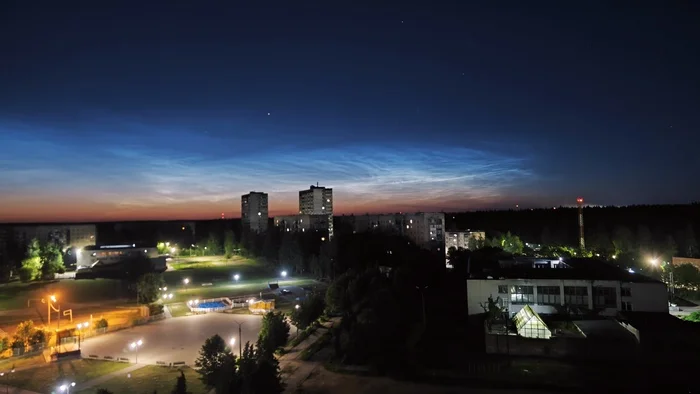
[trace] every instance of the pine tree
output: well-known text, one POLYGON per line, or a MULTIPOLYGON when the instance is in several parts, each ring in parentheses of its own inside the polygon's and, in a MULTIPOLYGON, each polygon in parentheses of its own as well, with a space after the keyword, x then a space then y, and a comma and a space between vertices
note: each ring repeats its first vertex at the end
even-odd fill
POLYGON ((172 392, 172 394, 187 394, 187 387, 186 378, 183 371, 180 371, 181 373, 179 377, 177 377, 177 379, 175 387, 172 392))

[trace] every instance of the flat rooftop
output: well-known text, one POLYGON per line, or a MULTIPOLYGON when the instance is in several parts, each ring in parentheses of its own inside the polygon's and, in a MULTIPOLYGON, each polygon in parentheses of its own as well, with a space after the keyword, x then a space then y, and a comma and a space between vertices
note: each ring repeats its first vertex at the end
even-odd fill
MULTIPOLYGON (((516 264, 505 268, 501 263, 500 268, 486 272, 473 274, 471 279, 486 279, 490 276, 491 278, 520 279, 550 279, 573 280, 605 280, 642 283, 662 283, 661 281, 648 277, 638 273, 633 273, 601 260, 585 258, 570 258, 562 260, 563 264, 556 268, 536 268, 531 265, 525 264, 516 264)), ((532 260, 539 260, 543 261, 554 260, 558 258, 545 259, 531 259, 523 260, 523 262, 528 262, 532 260)))

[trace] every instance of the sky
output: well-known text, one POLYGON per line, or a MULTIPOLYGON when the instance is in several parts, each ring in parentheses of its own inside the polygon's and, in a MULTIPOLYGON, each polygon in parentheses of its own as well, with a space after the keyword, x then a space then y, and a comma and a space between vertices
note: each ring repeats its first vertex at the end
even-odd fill
POLYGON ((202 219, 240 216, 240 196, 252 190, 269 192, 270 216, 296 212, 299 191, 316 184, 333 188, 335 214, 411 211, 456 211, 572 205, 578 196, 595 205, 685 203, 700 200, 700 153, 700 52, 698 48, 700 5, 696 2, 581 2, 497 2, 439 1, 147 1, 10 1, 0 5, 0 222, 159 219, 202 219))

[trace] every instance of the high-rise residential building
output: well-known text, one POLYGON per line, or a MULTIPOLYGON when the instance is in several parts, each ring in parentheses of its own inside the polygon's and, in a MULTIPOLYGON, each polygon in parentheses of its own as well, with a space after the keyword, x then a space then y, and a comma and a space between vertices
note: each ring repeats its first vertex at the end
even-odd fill
POLYGON ((330 188, 310 185, 310 189, 301 191, 299 193, 299 214, 306 215, 326 215, 328 218, 328 233, 329 237, 333 237, 333 190, 330 188))
POLYGON ((409 238, 422 247, 443 249, 445 240, 444 227, 445 220, 444 213, 400 213, 396 214, 358 215, 344 216, 338 219, 356 232, 379 231, 403 235, 409 238))
POLYGON ((241 215, 242 225, 244 229, 248 229, 254 232, 263 232, 267 230, 268 222, 268 194, 266 193, 251 191, 250 193, 242 196, 241 199, 241 215))
POLYGON ((326 215, 307 215, 302 214, 298 215, 274 216, 274 225, 282 229, 287 232, 302 232, 318 230, 319 231, 326 231, 329 226, 329 217, 326 215))

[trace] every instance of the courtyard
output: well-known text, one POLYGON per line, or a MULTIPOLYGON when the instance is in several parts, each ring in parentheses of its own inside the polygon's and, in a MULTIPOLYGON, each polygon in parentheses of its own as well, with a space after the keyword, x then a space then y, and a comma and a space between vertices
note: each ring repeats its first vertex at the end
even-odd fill
POLYGON ((238 322, 241 326, 243 345, 247 342, 255 344, 261 327, 262 317, 257 315, 212 313, 167 319, 161 321, 139 326, 95 337, 82 341, 81 348, 83 357, 95 355, 101 360, 105 357, 122 358, 128 358, 133 364, 138 357, 138 364, 147 364, 184 362, 188 365, 192 366, 204 341, 213 335, 218 334, 228 342, 235 337, 233 351, 237 356, 240 342, 238 322), (131 344, 140 340, 143 344, 136 349, 132 349, 131 344))

